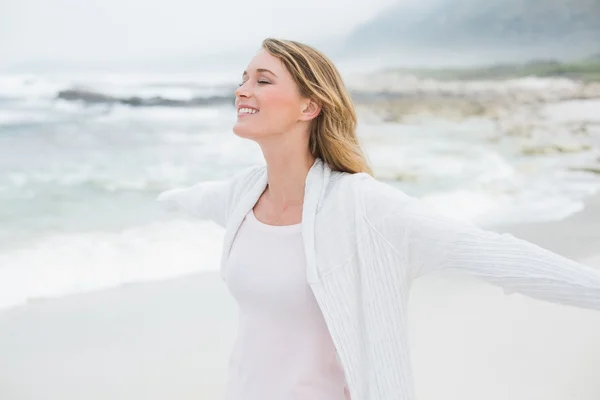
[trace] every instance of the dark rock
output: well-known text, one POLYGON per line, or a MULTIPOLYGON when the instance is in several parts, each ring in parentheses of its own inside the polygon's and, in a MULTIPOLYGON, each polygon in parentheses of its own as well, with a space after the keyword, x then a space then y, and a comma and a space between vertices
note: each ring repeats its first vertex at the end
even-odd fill
POLYGON ((160 96, 145 98, 137 96, 121 98, 91 91, 76 89, 69 89, 58 93, 57 98, 69 101, 77 101, 89 104, 122 104, 137 107, 152 107, 156 106, 169 107, 197 107, 224 104, 234 104, 234 96, 217 96, 199 97, 188 100, 181 100, 165 98, 160 96))

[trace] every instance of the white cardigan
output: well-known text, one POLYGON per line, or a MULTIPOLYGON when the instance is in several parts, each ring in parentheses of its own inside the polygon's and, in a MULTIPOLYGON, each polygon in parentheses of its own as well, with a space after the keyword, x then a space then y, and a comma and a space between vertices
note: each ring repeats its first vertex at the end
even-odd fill
MULTIPOLYGON (((346 375, 352 400, 414 400, 415 396, 408 349, 407 310, 410 285, 415 278, 436 270, 447 269, 465 271, 503 288, 506 293, 516 292, 539 299, 600 310, 600 271, 577 263, 510 235, 483 230, 473 225, 443 217, 430 210, 419 201, 365 173, 351 174, 333 171, 318 157, 307 175, 302 216, 302 231, 307 263, 307 279, 326 321, 346 375)), ((236 233, 244 217, 253 207, 267 185, 266 165, 245 169, 228 180, 203 182, 190 187, 170 190, 160 194, 158 200, 179 206, 201 218, 211 220, 226 228, 222 253, 221 275, 224 280, 228 255, 236 233)))

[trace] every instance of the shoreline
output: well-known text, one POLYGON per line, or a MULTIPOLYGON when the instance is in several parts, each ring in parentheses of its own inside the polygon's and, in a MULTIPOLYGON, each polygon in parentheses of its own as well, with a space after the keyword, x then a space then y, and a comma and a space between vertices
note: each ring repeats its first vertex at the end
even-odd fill
MULTIPOLYGON (((576 260, 596 259, 600 257, 600 231, 593 229, 600 224, 600 192, 584 200, 584 208, 571 214, 564 219, 513 224, 478 225, 483 228, 500 233, 508 233, 548 249, 562 256, 576 260)), ((0 309, 0 319, 3 314, 12 310, 30 306, 45 302, 59 301, 65 298, 75 298, 82 296, 92 295, 98 293, 118 291, 122 289, 127 290, 141 286, 151 286, 180 280, 195 279, 206 276, 218 275, 218 270, 210 271, 198 271, 182 275, 155 280, 128 282, 122 285, 83 292, 73 293, 55 297, 38 297, 30 299, 26 302, 0 309)), ((600 268, 600 261, 597 267, 600 268)))

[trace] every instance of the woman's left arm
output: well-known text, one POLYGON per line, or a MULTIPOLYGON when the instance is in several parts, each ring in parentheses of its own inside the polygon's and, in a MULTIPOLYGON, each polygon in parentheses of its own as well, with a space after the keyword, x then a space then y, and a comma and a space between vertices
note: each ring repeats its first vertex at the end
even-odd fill
POLYGON ((420 201, 410 197, 395 189, 386 189, 378 192, 378 198, 370 207, 379 217, 378 230, 402 257, 410 270, 410 275, 415 278, 437 270, 453 270, 466 272, 503 288, 506 294, 516 292, 538 299, 575 306, 600 310, 600 269, 590 267, 561 256, 539 246, 506 233, 498 233, 482 229, 472 224, 442 216, 420 201))
POLYGON ((493 284, 503 287, 505 293, 517 292, 531 297, 563 304, 600 310, 600 270, 573 261, 527 241, 515 237, 507 233, 498 233, 482 229, 476 226, 446 218, 415 202, 407 210, 410 223, 407 233, 409 257, 414 278, 432 271, 441 269, 463 271, 479 277, 493 284))

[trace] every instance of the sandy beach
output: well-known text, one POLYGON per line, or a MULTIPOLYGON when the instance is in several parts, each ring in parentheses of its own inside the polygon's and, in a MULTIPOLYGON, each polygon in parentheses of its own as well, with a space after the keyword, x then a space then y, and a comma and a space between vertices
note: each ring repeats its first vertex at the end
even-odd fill
POLYGON ((215 272, 154 283, 136 284, 99 292, 38 301, 0 313, 0 400, 44 399, 216 399, 222 389, 229 348, 233 341, 235 332, 235 305, 215 272))
MULTIPOLYGON (((39 300, 0 312, 0 400, 140 399, 221 399, 225 382, 227 363, 236 328, 236 305, 216 273, 203 273, 159 282, 133 284, 109 290, 54 299, 39 300)), ((467 276, 458 276, 441 273, 422 278, 414 284, 410 306, 412 355, 419 399, 554 400, 597 400, 600 396, 598 369, 600 365, 600 312, 542 302, 516 294, 505 296, 501 289, 467 276)), ((591 199, 585 210, 562 221, 507 227, 500 229, 600 269, 600 195, 591 199)))

